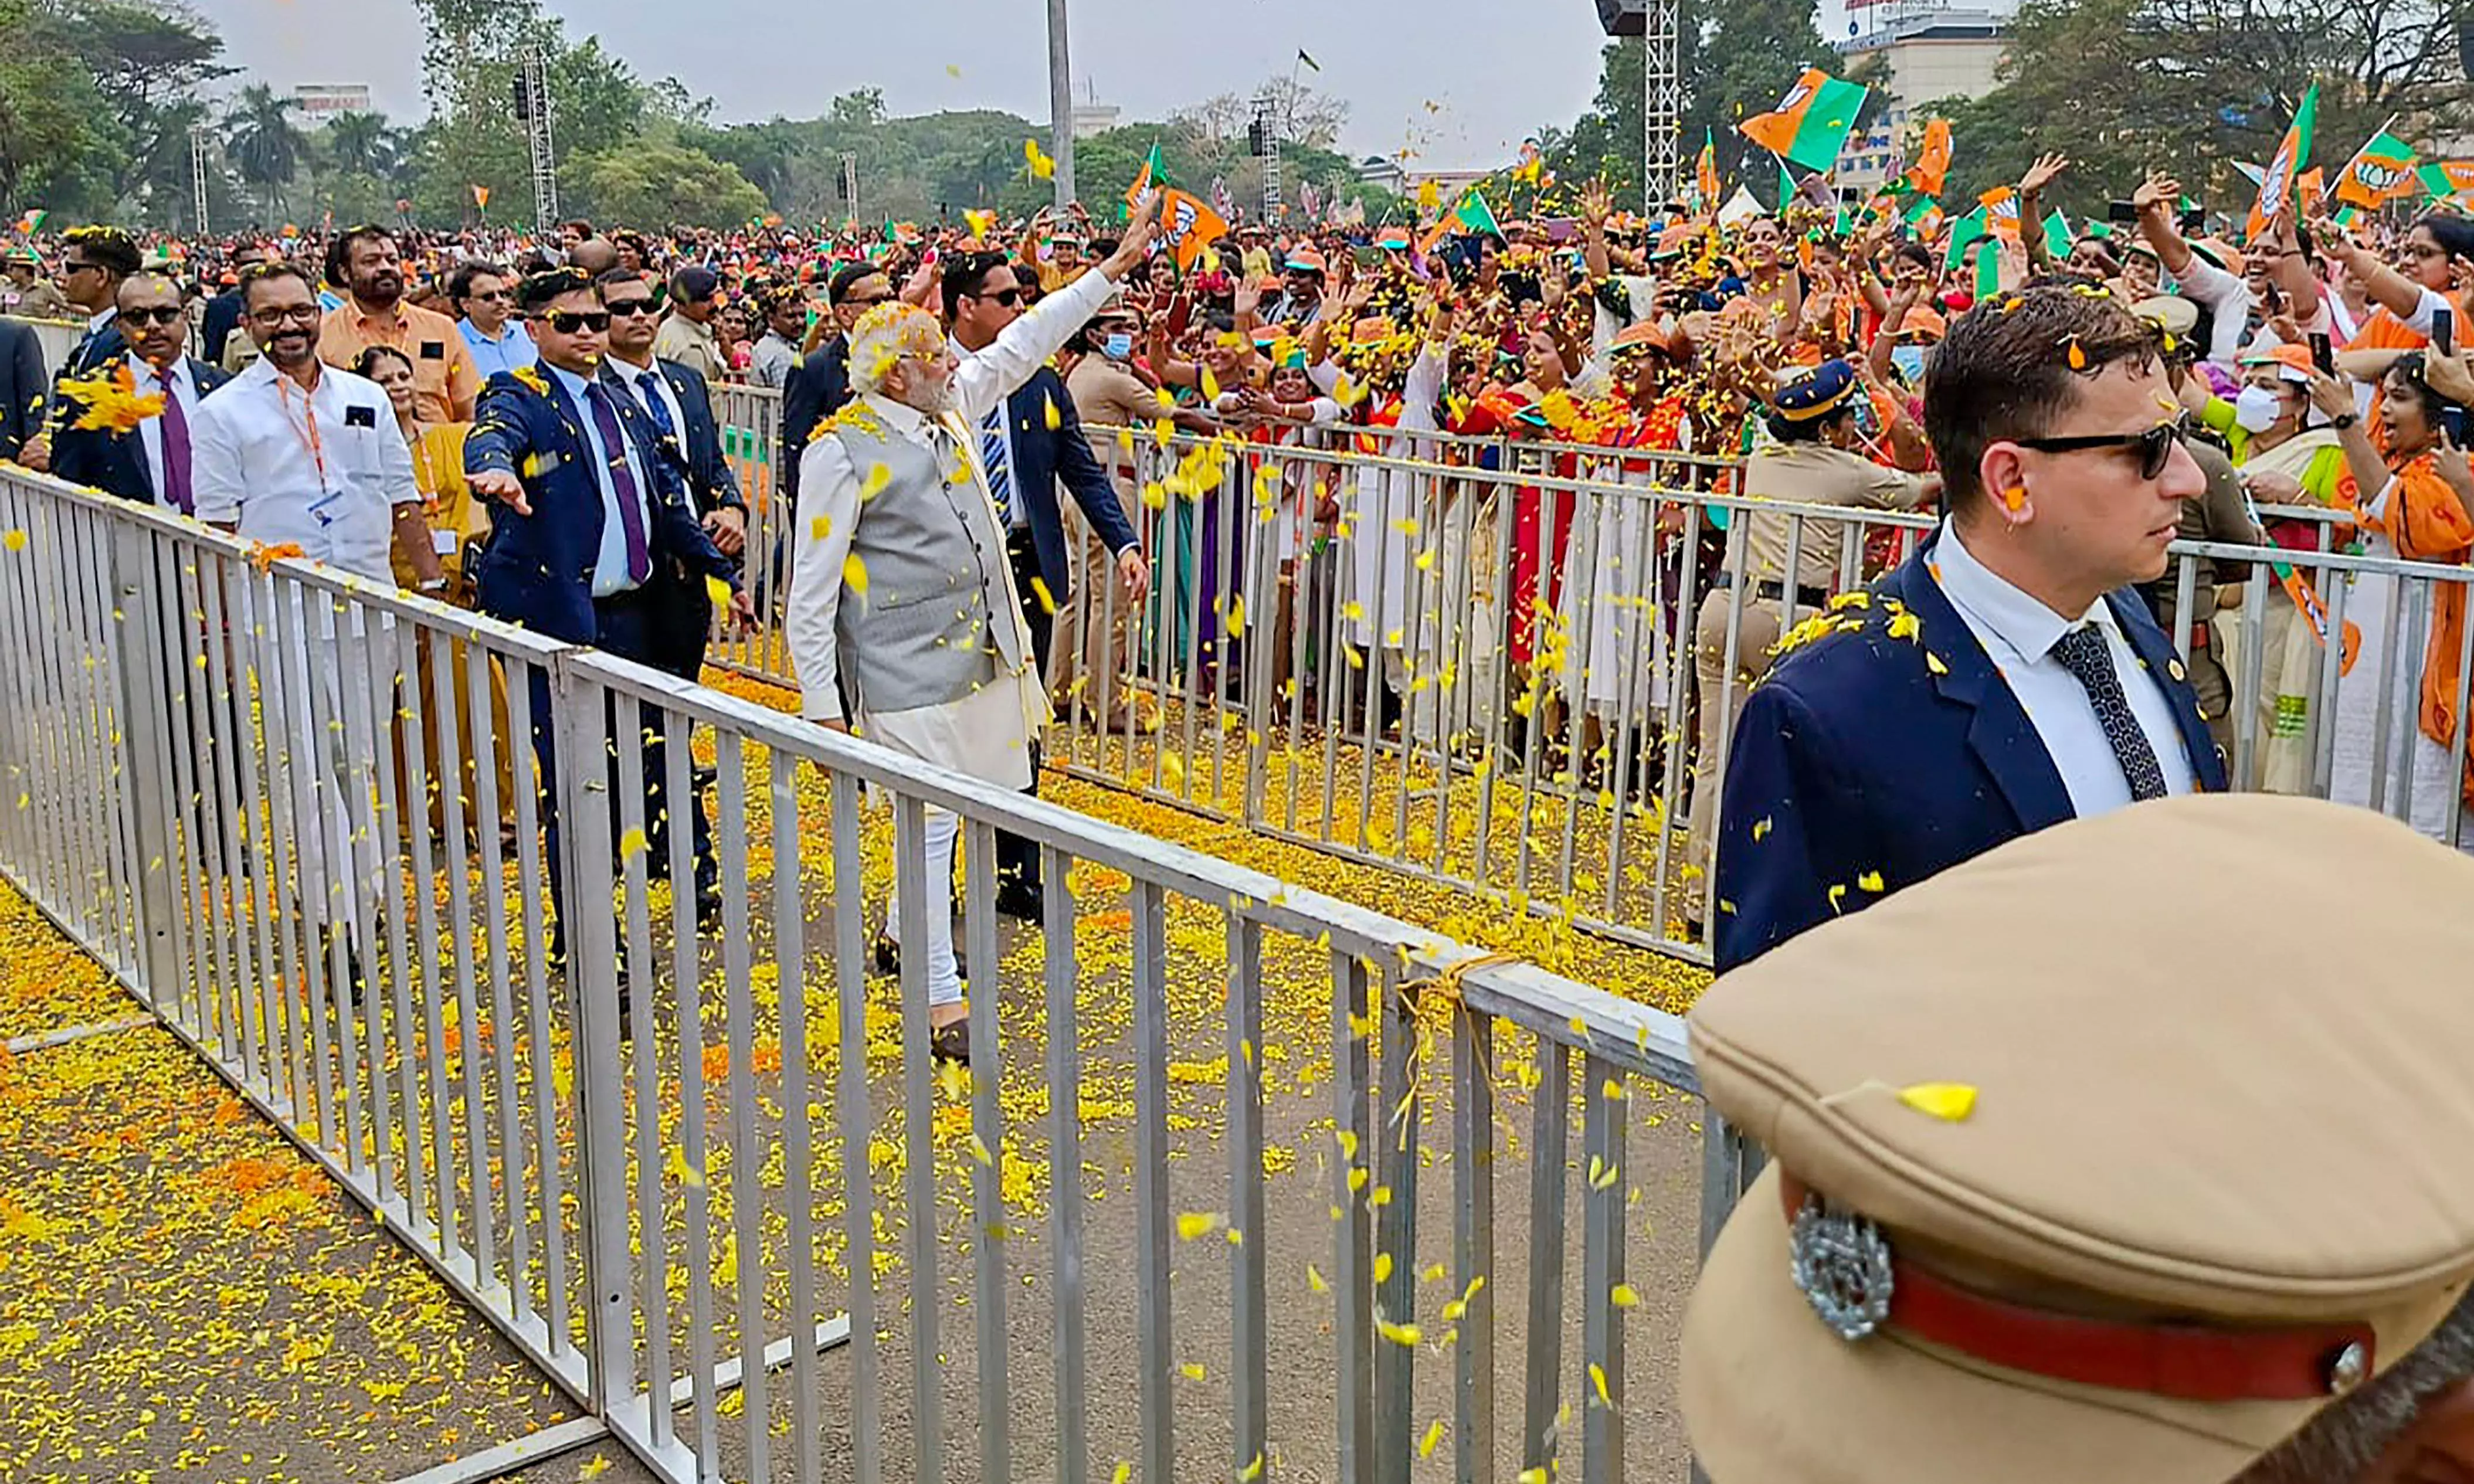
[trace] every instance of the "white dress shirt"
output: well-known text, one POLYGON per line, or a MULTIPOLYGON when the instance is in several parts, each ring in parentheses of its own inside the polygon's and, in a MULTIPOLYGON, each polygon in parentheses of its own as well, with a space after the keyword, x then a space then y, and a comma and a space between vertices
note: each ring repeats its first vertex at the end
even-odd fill
POLYGON ((1983 566, 1968 550, 1953 525, 1944 523, 1934 551, 1934 576, 2021 705, 2060 775, 2078 817, 2093 816, 2132 803, 2131 788, 2098 718, 2086 687, 2050 653, 2063 635, 2088 621, 2101 629, 2126 699, 2158 762, 2169 795, 2187 794, 2194 789, 2194 770, 2162 678, 2151 675, 2122 631, 2108 601, 2100 597, 2079 620, 2067 619, 1983 566))
MULTIPOLYGON (((802 715, 812 720, 841 720, 837 620, 843 594, 843 570, 861 510, 861 478, 840 440, 827 433, 811 441, 802 458, 794 538, 798 543, 785 628, 802 691, 802 715)), ((1028 669, 958 701, 898 713, 865 715, 860 720, 868 739, 1017 791, 1030 785, 1028 740, 1049 702, 1036 671, 1028 669)), ((954 376, 955 407, 935 425, 970 469, 982 497, 991 499, 980 455, 981 420, 1032 376, 1097 309, 1115 285, 1095 268, 1015 321, 986 350, 962 357, 954 376)), ((870 392, 862 400, 892 436, 934 446, 929 418, 914 409, 870 392)), ((998 620, 1021 622, 1018 599, 998 620)), ((1009 588, 1009 569, 998 564, 1009 588)))
MULTIPOLYGON (((654 362, 641 369, 613 355, 605 364, 628 384, 658 431, 665 417, 677 439, 682 458, 686 455, 687 419, 675 387, 654 362), (662 417, 653 417, 653 402, 650 399, 659 399, 662 417)), ((700 518, 707 512, 692 480, 685 481, 690 509, 700 518)))
MULTIPOLYGON (((133 355, 129 357, 137 395, 161 394, 177 401, 191 430, 193 468, 196 448, 195 429, 200 398, 186 356, 175 361, 166 375, 158 375, 152 365, 133 355)), ((150 479, 157 504, 172 506, 164 460, 162 418, 150 416, 138 425, 150 479)))
POLYGON ((384 391, 370 380, 330 366, 321 369, 315 388, 305 391, 263 357, 212 396, 198 401, 192 426, 192 488, 199 521, 236 523, 242 537, 271 545, 297 544, 309 558, 392 587, 391 549, 395 505, 421 504, 411 454, 384 391))
MULTIPOLYGON (((1009 499, 1000 506, 1001 525, 1012 532, 1029 528, 1028 504, 1023 497, 1009 404, 1002 399, 997 407, 982 414, 975 420, 973 453, 984 462, 984 442, 988 421, 992 416, 1005 450, 1006 470, 1008 475, 1009 499)), ((949 346, 958 362, 967 362, 977 354, 955 340, 949 340, 949 346)))
MULTIPOLYGON (((588 391, 589 379, 543 361, 540 366, 563 387, 575 407, 603 503, 603 525, 592 585, 592 596, 602 599, 638 587, 629 572, 623 521, 617 485, 610 469, 613 456, 626 458, 627 449, 612 450, 604 445, 588 391)), ((628 461, 648 557, 651 549, 652 528, 646 482, 650 475, 649 460, 634 459, 628 461)), ((624 426, 621 423, 621 440, 625 442, 624 426)))

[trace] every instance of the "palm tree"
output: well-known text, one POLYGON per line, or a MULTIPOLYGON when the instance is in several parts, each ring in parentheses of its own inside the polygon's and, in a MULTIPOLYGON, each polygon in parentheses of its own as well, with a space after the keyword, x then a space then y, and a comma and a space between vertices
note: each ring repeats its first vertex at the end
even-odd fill
POLYGON ((334 116, 324 131, 327 152, 338 170, 385 180, 396 165, 396 134, 383 112, 343 112, 334 116))
POLYGON ((259 83, 244 88, 226 114, 227 154, 245 180, 267 189, 279 216, 285 209, 285 187, 297 173, 306 152, 306 139, 290 118, 299 106, 296 100, 277 94, 270 86, 259 83))

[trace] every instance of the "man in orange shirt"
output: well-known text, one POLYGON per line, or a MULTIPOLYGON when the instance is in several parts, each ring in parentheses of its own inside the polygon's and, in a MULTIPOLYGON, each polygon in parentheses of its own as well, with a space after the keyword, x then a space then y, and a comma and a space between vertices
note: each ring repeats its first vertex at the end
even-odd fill
POLYGON ((392 234, 383 227, 364 226, 341 233, 327 248, 327 279, 348 290, 347 302, 325 315, 317 349, 322 362, 349 370, 371 344, 389 345, 410 358, 414 367, 416 413, 424 425, 472 422, 480 380, 475 363, 454 321, 438 312, 403 303, 404 281, 399 247, 392 234))

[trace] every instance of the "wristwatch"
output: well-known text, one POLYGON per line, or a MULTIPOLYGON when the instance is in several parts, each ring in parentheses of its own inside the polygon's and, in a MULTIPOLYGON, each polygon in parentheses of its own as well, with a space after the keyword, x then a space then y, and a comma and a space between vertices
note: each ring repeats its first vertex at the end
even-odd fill
POLYGON ((420 582, 417 590, 424 594, 431 594, 445 591, 449 584, 444 575, 420 582))
POLYGON ((2328 426, 2339 432, 2354 427, 2360 421, 2359 414, 2349 411, 2331 420, 2328 426))

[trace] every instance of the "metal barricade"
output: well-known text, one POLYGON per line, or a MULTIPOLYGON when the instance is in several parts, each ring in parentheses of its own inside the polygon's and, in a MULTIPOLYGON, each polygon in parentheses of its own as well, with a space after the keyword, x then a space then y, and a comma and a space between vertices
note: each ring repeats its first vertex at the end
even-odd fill
POLYGON ((0 727, 0 862, 32 897, 665 1479, 1010 1477, 1016 1467, 1079 1484, 1128 1466, 1152 1484, 1221 1472, 1401 1481, 1447 1437, 1460 1478, 1547 1469, 1603 1481, 1684 1467, 1668 1408, 1637 1396, 1626 1339, 1666 1345, 1700 1245, 1739 1190, 1747 1157, 1721 1130, 1702 1134, 1681 1024, 1670 1016, 1255 873, 910 761, 676 679, 248 548, 191 523, 14 472, 0 474, 0 589, 12 704, 0 727), (870 985, 873 927, 885 889, 932 903, 926 858, 942 815, 958 821, 966 863, 958 938, 970 975, 971 1072, 939 1072, 929 1057, 926 913, 903 913, 897 984, 870 985), (1030 840, 1050 883, 1041 924, 1000 923, 988 866, 1001 830, 1030 840), (691 837, 655 812, 702 789, 708 765, 721 915, 698 921, 691 837), (1285 1380, 1327 1367, 1334 1384, 1272 1388, 1275 1353, 1285 1380))

